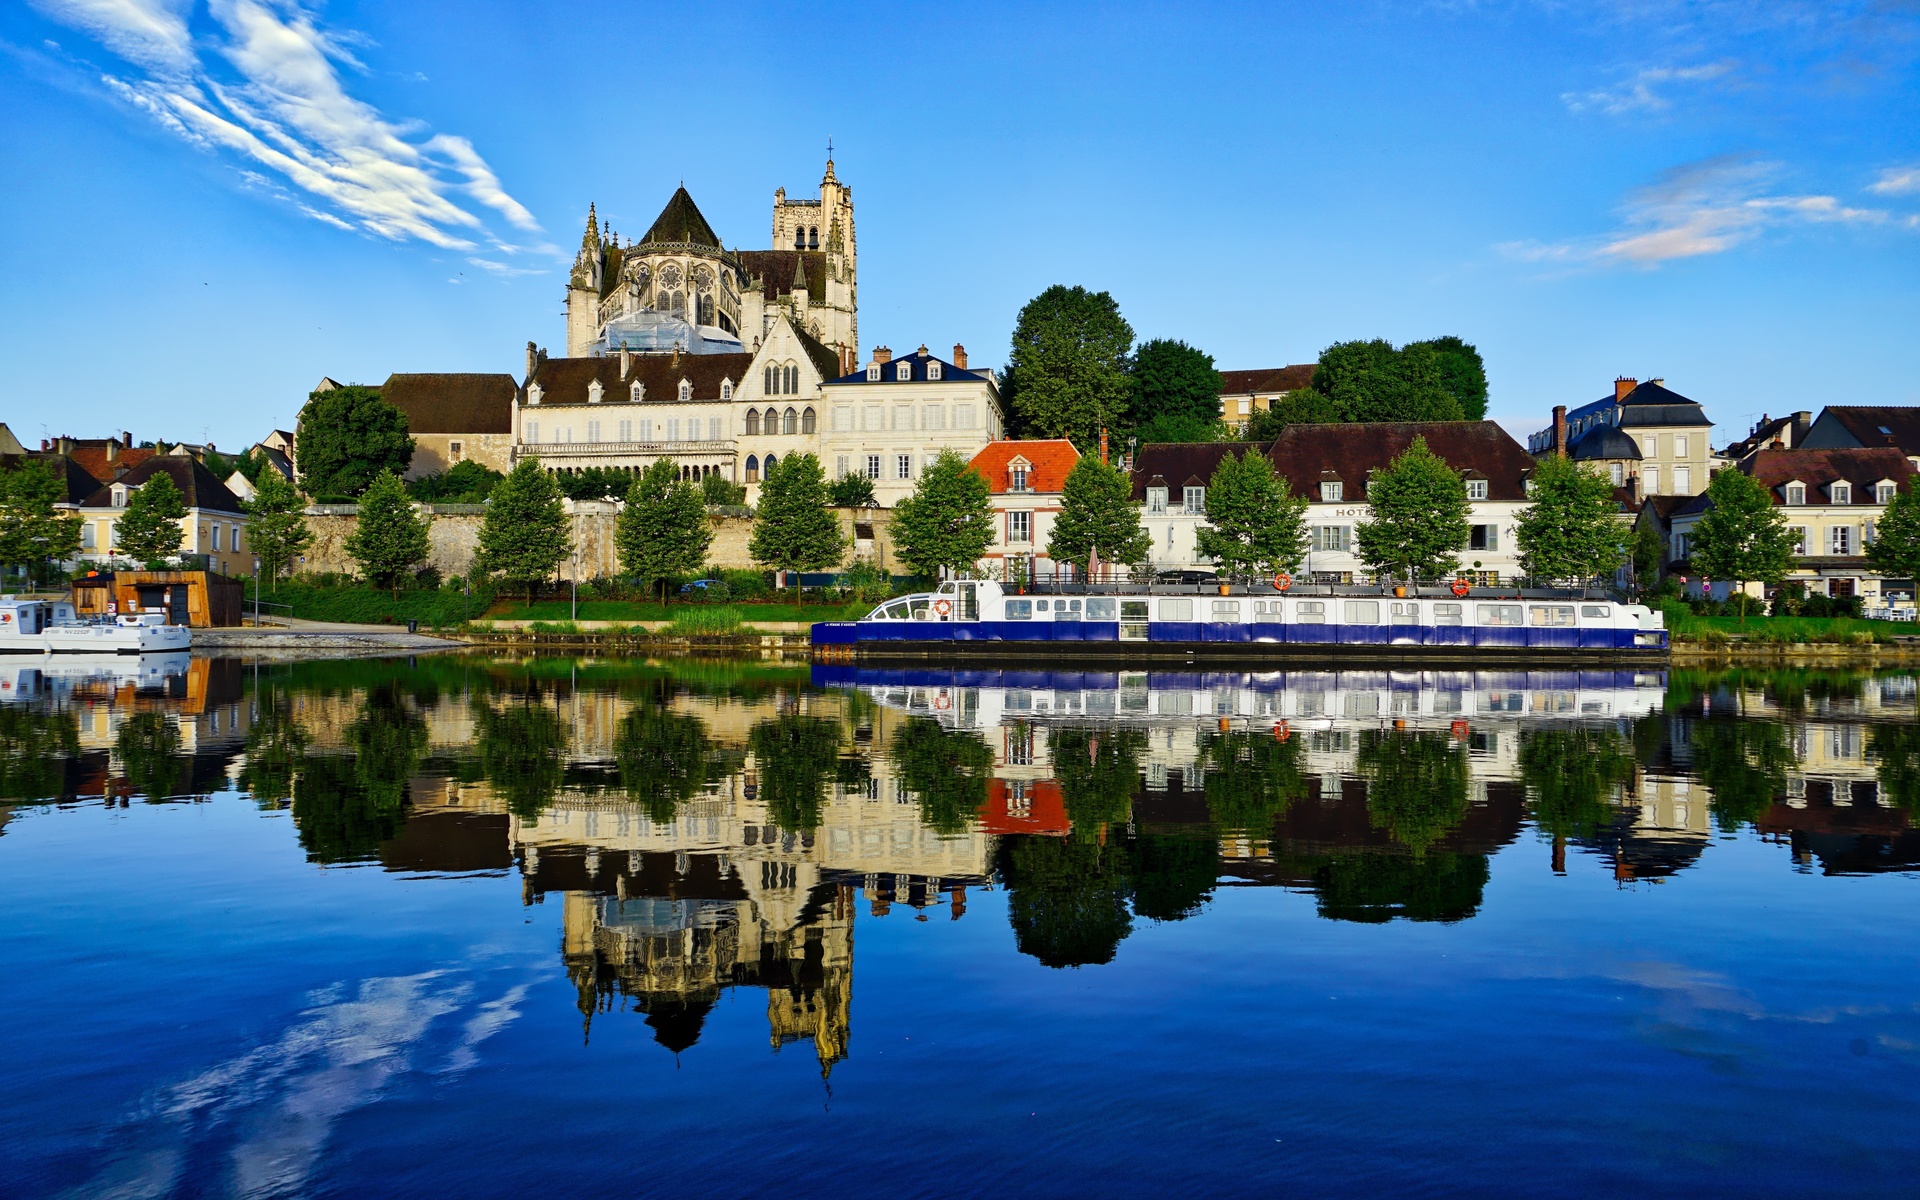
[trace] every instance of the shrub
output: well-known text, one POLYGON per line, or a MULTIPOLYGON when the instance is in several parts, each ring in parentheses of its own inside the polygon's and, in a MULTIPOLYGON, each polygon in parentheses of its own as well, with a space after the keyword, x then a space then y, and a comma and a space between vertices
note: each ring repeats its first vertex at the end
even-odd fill
POLYGON ((708 572, 706 577, 719 579, 725 582, 733 599, 746 601, 764 599, 772 595, 771 578, 770 572, 746 569, 715 569, 708 572))
POLYGON ((893 589, 890 575, 870 560, 857 559, 839 576, 839 583, 844 595, 856 600, 868 602, 884 599, 892 595, 893 589))
POLYGON ((728 606, 704 606, 684 609, 662 632, 674 636, 720 636, 739 632, 743 626, 742 615, 738 609, 728 606))

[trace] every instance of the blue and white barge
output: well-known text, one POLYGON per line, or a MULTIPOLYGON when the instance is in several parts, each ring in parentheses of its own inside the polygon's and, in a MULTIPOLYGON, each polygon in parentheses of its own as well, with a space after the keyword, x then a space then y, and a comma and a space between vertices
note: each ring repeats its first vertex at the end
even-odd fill
POLYGON ((986 661, 1027 654, 1048 662, 1086 660, 1139 662, 1212 660, 1535 661, 1547 656, 1565 663, 1664 660, 1669 649, 1663 614, 1638 604, 1564 590, 1465 587, 1396 588, 1319 585, 1205 587, 1194 585, 1139 587, 1085 585, 1042 594, 1010 594, 995 581, 944 582, 937 591, 890 599, 857 622, 825 622, 812 626, 813 655, 821 661, 986 661))

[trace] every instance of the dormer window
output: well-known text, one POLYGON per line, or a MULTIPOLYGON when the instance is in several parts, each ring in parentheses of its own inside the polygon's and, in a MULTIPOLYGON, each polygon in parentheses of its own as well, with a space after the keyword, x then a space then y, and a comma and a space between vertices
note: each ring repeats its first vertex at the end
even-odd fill
POLYGON ((1480 479, 1467 479, 1466 484, 1467 498, 1471 501, 1485 501, 1488 497, 1488 481, 1483 478, 1480 479))
POLYGON ((587 393, 588 403, 597 404, 601 402, 604 394, 604 387, 598 379, 594 379, 589 384, 587 393))
POLYGON ((679 384, 678 397, 681 402, 691 401, 693 388, 690 380, 682 379, 679 384))
POLYGON ((1788 483, 1784 489, 1785 504, 1789 506, 1804 506, 1806 501, 1805 485, 1798 483, 1788 483))
POLYGON ((1009 491, 1023 493, 1029 491, 1028 475, 1029 471, 1029 464, 1021 460, 1015 460, 1009 467, 1009 491))
POLYGON ((724 401, 730 401, 733 397, 734 388, 731 379, 722 381, 720 392, 720 398, 724 401))
POLYGON ((529 385, 527 389, 527 403, 531 406, 536 406, 540 404, 544 393, 542 388, 539 384, 535 383, 529 385))
POLYGON ((1147 488, 1147 509, 1150 514, 1162 514, 1166 512, 1168 501, 1168 488, 1164 486, 1156 486, 1147 488))
POLYGON ((910 381, 912 376, 911 363, 907 361, 901 361, 896 366, 895 377, 897 381, 910 381))
POLYGON ((645 391, 643 383, 636 379, 631 383, 630 390, 630 398, 632 403, 639 403, 644 399, 645 391))
POLYGON ((1881 505, 1891 504, 1897 492, 1897 485, 1890 481, 1882 481, 1875 485, 1875 502, 1881 505))
POLYGON ((929 381, 937 381, 941 379, 941 363, 930 361, 927 367, 927 377, 929 381))
POLYGON ((1206 490, 1205 486, 1188 485, 1184 489, 1184 511, 1190 514, 1200 514, 1205 512, 1205 500, 1206 490))
POLYGON ((876 382, 881 380, 881 367, 877 364, 870 364, 867 368, 866 377, 869 382, 876 382))
POLYGON ((1341 502, 1344 497, 1344 483, 1340 481, 1323 481, 1320 485, 1321 501, 1326 502, 1341 502))
POLYGON ((128 500, 128 491, 126 487, 117 485, 112 490, 112 505, 116 508, 126 508, 128 500))
POLYGON ((1829 499, 1832 504, 1851 504, 1851 484, 1846 482, 1835 482, 1829 485, 1829 499))

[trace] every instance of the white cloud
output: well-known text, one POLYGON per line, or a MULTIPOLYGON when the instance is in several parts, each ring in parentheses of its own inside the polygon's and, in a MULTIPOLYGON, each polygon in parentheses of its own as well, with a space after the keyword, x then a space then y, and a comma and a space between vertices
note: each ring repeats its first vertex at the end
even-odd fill
POLYGON ((146 78, 104 77, 113 93, 192 144, 239 154, 317 201, 299 208, 313 218, 396 241, 415 239, 448 249, 470 249, 480 242, 505 245, 489 227, 486 209, 520 231, 540 230, 531 213, 504 190, 496 173, 466 138, 443 133, 422 138, 416 125, 394 121, 347 92, 339 68, 365 69, 346 46, 365 44, 357 35, 321 29, 312 15, 292 1, 210 0, 208 12, 220 33, 197 44, 187 26, 191 0, 34 0, 50 15, 91 35, 110 50, 147 70, 146 78))
POLYGON ((548 273, 545 269, 517 267, 504 263, 479 257, 468 257, 467 262, 501 278, 534 275, 540 275, 548 273))
POLYGON ((1849 207, 1830 195, 1769 194, 1767 186, 1778 173, 1777 165, 1732 158, 1715 158, 1673 169, 1658 182, 1631 195, 1622 207, 1622 224, 1617 230, 1595 238, 1557 243, 1514 242, 1498 249, 1523 261, 1564 264, 1657 266, 1668 261, 1723 253, 1774 228, 1803 223, 1882 223, 1890 218, 1884 210, 1849 207))
POLYGON ((1920 193, 1920 166, 1883 169, 1877 181, 1870 185, 1868 190, 1880 195, 1902 195, 1920 193))
POLYGON ((1672 102, 1663 92, 1669 85, 1703 83, 1729 76, 1738 65, 1733 59, 1689 67, 1659 67, 1643 68, 1612 88, 1583 92, 1565 92, 1560 98, 1574 112, 1597 110, 1610 115, 1621 115, 1637 112, 1660 112, 1671 108, 1672 102))

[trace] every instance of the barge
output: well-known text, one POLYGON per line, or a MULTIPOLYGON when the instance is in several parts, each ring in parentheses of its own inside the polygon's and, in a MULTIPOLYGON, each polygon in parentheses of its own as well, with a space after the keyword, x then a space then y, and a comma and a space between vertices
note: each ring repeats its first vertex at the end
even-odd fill
POLYGON ((168 623, 164 614, 156 612, 130 613, 95 618, 79 615, 71 602, 21 598, 0 595, 0 653, 158 654, 189 650, 192 636, 188 627, 168 623))
POLYGON ((1288 584, 1226 587, 1068 585, 1043 593, 1009 593, 997 582, 962 580, 943 583, 937 590, 888 600, 856 622, 820 622, 811 627, 814 658, 824 662, 1003 663, 1018 656, 1049 664, 1093 662, 1135 665, 1306 661, 1384 664, 1537 662, 1546 657, 1563 664, 1663 662, 1669 651, 1663 613, 1601 595, 1559 590, 1451 586, 1412 588, 1288 584))

